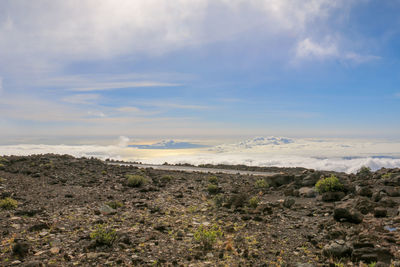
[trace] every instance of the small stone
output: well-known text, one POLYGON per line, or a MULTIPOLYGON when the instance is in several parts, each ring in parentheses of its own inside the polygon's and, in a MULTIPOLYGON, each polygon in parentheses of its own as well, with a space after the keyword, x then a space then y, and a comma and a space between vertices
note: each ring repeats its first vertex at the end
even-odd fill
POLYGON ((52 247, 50 250, 51 253, 54 254, 58 254, 60 252, 60 248, 58 247, 52 247))
POLYGON ((114 209, 107 205, 104 205, 100 207, 99 210, 100 213, 106 215, 112 215, 117 213, 117 210, 114 209))
POLYGON ((284 200, 283 205, 283 206, 287 208, 291 208, 295 203, 295 199, 290 197, 288 197, 284 200))
POLYGON ((19 241, 15 243, 13 247, 13 254, 18 256, 21 257, 25 257, 29 252, 29 247, 30 249, 29 243, 21 241, 19 241))

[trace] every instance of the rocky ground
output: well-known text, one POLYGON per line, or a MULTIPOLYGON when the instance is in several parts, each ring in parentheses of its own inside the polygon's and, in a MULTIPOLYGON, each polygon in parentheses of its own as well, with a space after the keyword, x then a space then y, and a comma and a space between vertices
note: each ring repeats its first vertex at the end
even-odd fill
POLYGON ((361 172, 356 175, 300 169, 275 169, 280 173, 269 177, 177 172, 112 165, 99 160, 55 155, 40 155, 25 157, 0 157, 0 266, 7 266, 304 266, 400 266, 400 219, 398 212, 400 197, 400 169, 382 169, 376 172, 361 172), (335 174, 343 185, 339 191, 319 194, 315 191, 315 184, 322 177, 328 177, 335 174), (131 183, 130 178, 140 177, 144 179, 137 184, 131 183))

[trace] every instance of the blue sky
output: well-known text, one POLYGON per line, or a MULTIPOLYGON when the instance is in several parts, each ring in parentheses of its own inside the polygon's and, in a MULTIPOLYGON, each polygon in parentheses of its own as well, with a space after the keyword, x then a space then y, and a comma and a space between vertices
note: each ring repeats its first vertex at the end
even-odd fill
POLYGON ((301 1, 277 0, 159 0, 43 1, 6 0, 0 2, 0 127, 3 140, 25 140, 38 138, 62 142, 68 139, 92 138, 113 138, 122 135, 135 139, 190 138, 220 139, 245 136, 270 135, 316 137, 365 137, 396 138, 400 136, 400 1, 350 1, 307 0, 301 1))

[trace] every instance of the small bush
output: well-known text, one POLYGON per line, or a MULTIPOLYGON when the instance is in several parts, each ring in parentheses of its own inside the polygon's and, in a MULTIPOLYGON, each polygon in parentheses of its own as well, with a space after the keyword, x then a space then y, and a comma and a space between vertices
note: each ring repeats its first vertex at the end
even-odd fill
POLYGON ((216 242, 218 238, 222 236, 222 232, 219 227, 214 225, 215 226, 209 227, 200 226, 194 234, 194 238, 196 242, 201 244, 201 245, 204 250, 208 250, 211 249, 216 242))
POLYGON ((213 199, 214 203, 216 207, 221 207, 225 200, 225 196, 222 194, 217 194, 213 199))
POLYGON ((385 174, 384 174, 380 177, 383 179, 390 179, 392 177, 392 173, 387 173, 385 174))
POLYGON ((169 175, 165 175, 161 177, 161 182, 163 183, 167 183, 171 182, 174 178, 173 176, 169 175))
POLYGON ((366 166, 363 166, 358 170, 357 175, 360 176, 362 178, 368 178, 372 176, 372 173, 370 168, 366 166))
POLYGON ((208 179, 208 181, 209 183, 217 185, 218 184, 218 180, 217 176, 210 176, 208 179))
POLYGON ((139 187, 146 183, 147 183, 147 179, 144 177, 140 175, 134 175, 128 174, 127 176, 126 174, 127 180, 127 185, 131 187, 139 187))
POLYGON ((5 169, 5 165, 1 163, 0 164, 0 170, 1 170, 5 169))
POLYGON ((7 198, 0 200, 0 208, 6 210, 12 210, 17 208, 18 206, 18 202, 15 200, 11 198, 8 198, 7 196, 7 198))
POLYGON ((90 233, 90 238, 95 241, 97 245, 102 245, 111 246, 114 242, 116 238, 116 232, 115 230, 110 228, 105 224, 99 224, 97 225, 96 225, 94 230, 90 233))
POLYGON ((214 184, 210 184, 212 183, 208 184, 207 189, 207 190, 209 193, 210 194, 217 194, 219 190, 218 186, 214 184))
POLYGON ((227 203, 229 207, 230 207, 234 206, 235 208, 242 207, 248 202, 248 196, 246 193, 242 192, 240 193, 234 194, 229 198, 228 203, 227 203))
POLYGON ((342 185, 337 177, 333 175, 332 175, 329 177, 320 179, 316 184, 316 190, 321 194, 326 192, 330 192, 341 191, 343 190, 343 185, 342 185))
POLYGON ((107 171, 105 170, 104 170, 100 173, 103 175, 107 175, 107 171))
POLYGON ((249 201, 249 206, 253 208, 256 208, 257 207, 259 202, 259 198, 256 196, 252 197, 249 201))
POLYGON ((107 202, 106 205, 114 209, 116 209, 120 208, 124 206, 123 203, 122 203, 118 201, 109 201, 111 202, 107 202))
POLYGON ((265 189, 269 187, 269 186, 268 182, 264 179, 260 179, 255 182, 255 187, 258 189, 265 189))

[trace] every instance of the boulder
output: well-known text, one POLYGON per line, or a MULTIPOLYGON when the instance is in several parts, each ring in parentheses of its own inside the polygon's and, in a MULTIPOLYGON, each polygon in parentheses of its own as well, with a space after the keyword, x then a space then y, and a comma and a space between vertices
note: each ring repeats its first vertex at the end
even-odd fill
POLYGON ((309 173, 306 177, 305 176, 301 182, 301 184, 303 187, 307 187, 314 186, 319 179, 320 179, 322 174, 319 172, 314 172, 310 174, 309 173))
POLYGON ((374 209, 374 216, 378 218, 386 217, 387 215, 387 210, 384 208, 382 207, 378 207, 374 209))
POLYGON ((350 209, 343 207, 338 207, 334 209, 334 218, 336 221, 343 222, 345 221, 353 223, 358 224, 362 222, 363 218, 362 214, 357 211, 350 211, 350 209))
POLYGON ((283 206, 287 208, 291 208, 295 203, 295 199, 290 197, 288 197, 284 200, 283 205, 283 206))
POLYGON ((322 200, 326 202, 330 202, 339 201, 346 196, 344 192, 326 192, 322 194, 322 200))
POLYGON ((361 196, 368 197, 368 198, 372 197, 373 193, 371 189, 367 186, 356 186, 356 193, 361 196))
POLYGON ((334 241, 324 246, 323 251, 324 256, 338 258, 338 259, 351 256, 353 249, 342 240, 338 240, 340 241, 334 241))
POLYGON ((380 205, 384 207, 387 207, 392 208, 396 206, 396 203, 392 198, 388 197, 383 197, 379 202, 380 205))
POLYGON ((364 248, 355 249, 352 254, 352 260, 358 262, 358 261, 362 261, 368 263, 376 262, 378 261, 386 263, 390 263, 393 257, 393 255, 388 248, 383 248, 364 247, 362 247, 364 248))
POLYGON ((317 193, 314 188, 308 187, 303 187, 299 189, 299 195, 303 197, 309 198, 313 198, 316 197, 317 193))

